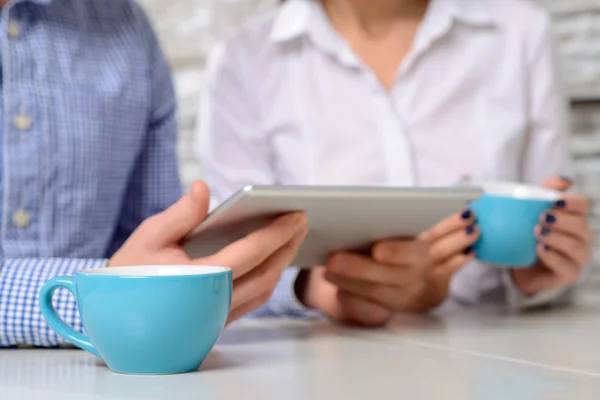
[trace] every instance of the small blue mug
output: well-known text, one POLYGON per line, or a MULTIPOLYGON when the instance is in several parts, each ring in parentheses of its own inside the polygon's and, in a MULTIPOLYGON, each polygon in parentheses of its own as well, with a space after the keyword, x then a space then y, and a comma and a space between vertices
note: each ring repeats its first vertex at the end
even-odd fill
POLYGON ((60 335, 75 345, 101 358, 113 372, 128 374, 169 374, 190 372, 197 370, 223 331, 228 316, 232 294, 232 271, 224 267, 175 265, 102 268, 78 272, 75 277, 56 277, 45 283, 40 292, 40 304, 42 313, 50 326, 60 335), (80 314, 87 336, 73 330, 58 317, 52 305, 52 294, 58 287, 64 287, 73 293, 77 300, 80 314))
POLYGON ((471 204, 470 208, 476 215, 481 234, 474 247, 475 253, 478 260, 492 264, 514 268, 526 268, 532 266, 537 260, 537 249, 538 241, 535 235, 535 228, 540 222, 540 218, 543 213, 553 208, 555 202, 561 198, 561 192, 539 187, 508 182, 472 183, 484 190, 483 196, 471 204))

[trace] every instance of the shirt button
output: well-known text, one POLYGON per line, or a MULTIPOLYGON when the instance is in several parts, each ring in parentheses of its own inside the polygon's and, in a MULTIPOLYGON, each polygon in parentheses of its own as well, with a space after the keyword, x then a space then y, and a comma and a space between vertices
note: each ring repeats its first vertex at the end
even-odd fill
POLYGON ((20 29, 17 23, 13 21, 10 21, 8 27, 8 36, 12 39, 18 39, 20 36, 20 29))
POLYGON ((21 229, 25 228, 29 225, 30 221, 30 217, 29 213, 23 210, 18 210, 13 214, 12 219, 14 226, 21 229))
POLYGON ((24 114, 20 114, 14 117, 14 125, 17 130, 22 131, 27 131, 31 129, 32 125, 32 121, 30 117, 28 115, 24 114))
POLYGON ((472 181, 472 177, 471 176, 467 174, 464 174, 460 176, 459 181, 460 184, 467 184, 471 182, 472 181))

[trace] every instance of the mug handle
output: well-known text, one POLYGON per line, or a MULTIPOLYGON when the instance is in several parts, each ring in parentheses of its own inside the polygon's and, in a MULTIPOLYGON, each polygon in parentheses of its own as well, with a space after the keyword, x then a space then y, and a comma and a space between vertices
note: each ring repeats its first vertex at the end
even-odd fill
POLYGON ((42 314, 52 329, 61 336, 76 346, 87 351, 100 358, 101 358, 97 350, 90 342, 88 337, 70 328, 58 315, 52 304, 52 296, 55 290, 62 287, 70 291, 78 302, 75 277, 61 276, 63 277, 56 277, 46 282, 41 289, 39 298, 40 306, 42 314))

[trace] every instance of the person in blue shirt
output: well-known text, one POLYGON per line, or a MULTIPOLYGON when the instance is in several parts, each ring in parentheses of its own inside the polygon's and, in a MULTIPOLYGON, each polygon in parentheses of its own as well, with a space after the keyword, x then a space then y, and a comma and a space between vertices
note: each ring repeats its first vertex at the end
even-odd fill
MULTIPOLYGON (((228 266, 233 269, 234 287, 230 321, 249 313, 268 300, 281 274, 292 258, 306 233, 306 220, 302 214, 288 215, 205 259, 190 261, 179 245, 180 240, 206 217, 209 200, 208 188, 200 182, 195 182, 190 192, 182 196, 176 156, 176 105, 169 68, 142 8, 129 0, 0 0, 2 8, 0 31, 2 65, 0 107, 0 298, 0 347, 21 345, 54 346, 63 343, 42 319, 36 296, 44 282, 56 275, 73 274, 80 269, 152 264, 207 264, 228 266)), ((55 295, 54 302, 59 315, 76 329, 83 330, 74 299, 64 290, 55 295)))

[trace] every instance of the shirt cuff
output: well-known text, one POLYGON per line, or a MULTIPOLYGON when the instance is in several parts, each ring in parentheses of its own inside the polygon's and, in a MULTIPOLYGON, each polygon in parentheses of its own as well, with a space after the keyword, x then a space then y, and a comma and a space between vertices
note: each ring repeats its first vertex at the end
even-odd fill
MULTIPOLYGON (((77 271, 85 269, 100 268, 106 266, 106 260, 54 259, 11 259, 2 261, 0 271, 0 347, 7 347, 21 345, 52 347, 68 343, 64 339, 55 333, 49 326, 41 313, 39 305, 39 293, 45 282, 57 276, 74 275, 77 271)), ((84 332, 77 304, 72 294, 64 288, 60 288, 55 291, 52 301, 54 308, 61 319, 68 325, 78 332, 84 332)))
POLYGON ((541 291, 533 295, 527 295, 521 292, 519 288, 515 284, 509 269, 502 270, 502 279, 506 292, 506 303, 509 311, 514 312, 524 311, 530 309, 559 304, 569 300, 572 293, 573 288, 569 286, 565 286, 541 291))
POLYGON ((318 311, 310 309, 303 305, 296 296, 295 289, 296 280, 300 271, 298 267, 290 267, 285 270, 270 299, 265 305, 247 316, 250 318, 271 317, 277 317, 286 316, 306 318, 317 317, 321 315, 318 311))

